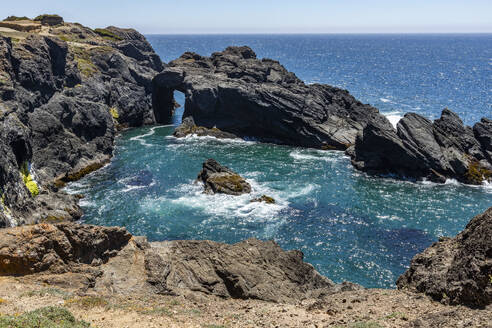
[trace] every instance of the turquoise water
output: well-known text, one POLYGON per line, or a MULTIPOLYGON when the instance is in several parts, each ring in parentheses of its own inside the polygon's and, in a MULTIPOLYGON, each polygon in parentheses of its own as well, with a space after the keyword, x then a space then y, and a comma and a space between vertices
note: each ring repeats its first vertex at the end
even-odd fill
MULTIPOLYGON (((464 186, 452 181, 444 185, 416 183, 369 177, 354 170, 343 153, 263 144, 252 141, 223 141, 212 138, 196 138, 176 139, 172 137, 173 125, 134 129, 123 133, 117 140, 115 155, 110 165, 69 186, 68 191, 82 193, 87 196, 80 202, 86 213, 82 220, 92 224, 125 226, 135 235, 145 235, 151 240, 180 239, 208 239, 231 243, 247 238, 274 239, 285 249, 302 249, 306 260, 314 265, 319 271, 337 282, 347 280, 359 283, 367 287, 394 287, 395 280, 405 270, 413 256, 444 235, 453 235, 462 230, 471 217, 492 206, 492 188, 464 186), (214 158, 246 177, 253 187, 252 196, 203 195, 201 185, 193 182, 206 158, 214 158), (274 197, 277 204, 250 203, 251 198, 265 194, 274 197)), ((159 42, 149 38, 163 59, 168 55, 165 45, 177 52, 179 37, 161 37, 159 42)), ((396 98, 406 99, 399 87, 390 85, 368 99, 387 99, 389 92, 396 98)), ((318 76, 325 72, 326 57, 316 69, 310 68, 297 74, 309 81, 309 70, 318 76)), ((490 104, 489 93, 482 93, 473 100, 482 106, 482 115, 490 104)), ((299 59, 297 53, 281 60, 292 64, 307 59, 299 59)), ((209 48, 221 42, 225 37, 217 36, 215 40, 209 35, 209 48)), ((446 96, 463 102, 459 95, 451 92, 446 96)), ((470 120, 478 114, 470 110, 464 120, 470 120)), ((338 67, 348 71, 342 74, 350 83, 350 69, 338 67)), ((385 107, 384 111, 394 116, 395 108, 385 107)), ((275 53, 278 42, 271 50, 265 42, 263 48, 275 53)), ((175 122, 180 120, 181 109, 176 113, 175 122)), ((183 51, 191 46, 182 42, 183 51)), ((364 70, 354 69, 354 76, 364 70)), ((488 78, 483 71, 476 75, 488 78)), ((206 39, 195 44, 204 46, 206 39)), ((182 95, 177 94, 179 102, 183 101, 182 95)), ((390 102, 380 101, 388 107, 390 102)), ((467 49, 466 53, 479 50, 467 49)), ((380 65, 387 59, 382 57, 380 65)), ((482 78, 477 84, 485 83, 482 78)), ((368 68, 366 75, 372 75, 368 68)))

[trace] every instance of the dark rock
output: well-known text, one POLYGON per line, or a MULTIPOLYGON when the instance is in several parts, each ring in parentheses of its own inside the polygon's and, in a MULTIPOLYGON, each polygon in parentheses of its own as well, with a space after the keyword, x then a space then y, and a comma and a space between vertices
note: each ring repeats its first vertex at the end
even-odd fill
POLYGON ((210 57, 203 57, 194 53, 186 53, 172 63, 153 79, 154 96, 154 110, 159 113, 163 121, 169 120, 174 109, 173 91, 178 90, 186 94, 184 118, 192 116, 197 125, 209 128, 214 127, 241 137, 250 136, 266 141, 300 146, 343 150, 354 143, 357 134, 370 122, 374 120, 388 122, 374 107, 360 103, 345 90, 319 84, 307 85, 277 62, 269 59, 258 60, 254 52, 249 47, 230 47, 222 52, 215 53, 210 57))
POLYGON ((203 182, 205 191, 207 193, 223 193, 233 195, 239 195, 251 192, 251 186, 245 179, 227 167, 221 165, 213 159, 209 159, 203 163, 202 170, 197 177, 198 181, 203 182))
POLYGON ((29 223, 77 219, 82 215, 76 197, 59 190, 63 183, 75 180, 107 163, 112 156, 115 133, 118 128, 152 124, 156 122, 152 105, 152 78, 163 68, 163 64, 144 37, 133 29, 107 28, 117 38, 109 39, 100 36, 90 29, 79 24, 67 23, 51 27, 49 36, 32 33, 24 40, 14 43, 0 35, 0 146, 2 153, 0 160, 0 196, 3 200, 0 213, 0 227, 29 223), (36 196, 30 192, 19 172, 25 166, 40 193, 36 196), (69 46, 61 37, 71 41, 69 46))
POLYGON ((216 128, 210 128, 196 126, 192 117, 191 116, 184 118, 180 125, 175 130, 173 134, 175 137, 180 138, 190 135, 196 135, 201 137, 204 136, 210 136, 221 139, 233 139, 238 137, 233 134, 224 132, 216 128))
POLYGON ((401 176, 419 179, 424 178, 437 182, 443 182, 448 178, 453 178, 465 183, 480 184, 492 176, 492 164, 487 153, 487 149, 491 148, 489 134, 491 130, 487 124, 488 120, 484 119, 481 123, 477 123, 474 130, 464 124, 456 114, 446 108, 442 113, 441 118, 433 122, 417 114, 411 113, 407 114, 399 121, 396 131, 389 125, 384 122, 371 122, 358 136, 354 147, 348 150, 347 154, 351 156, 353 165, 358 169, 373 174, 395 174, 401 176))
POLYGON ((483 307, 492 304, 492 207, 488 210, 472 219, 463 231, 454 238, 448 238, 434 244, 423 252, 414 257, 409 268, 397 281, 397 286, 401 289, 406 288, 429 295, 435 299, 450 304, 461 304, 473 307, 483 307))

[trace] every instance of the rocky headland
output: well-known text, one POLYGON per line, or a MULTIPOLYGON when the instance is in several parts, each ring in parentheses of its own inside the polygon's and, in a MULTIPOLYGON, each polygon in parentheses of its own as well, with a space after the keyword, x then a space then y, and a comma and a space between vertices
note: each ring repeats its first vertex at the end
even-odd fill
POLYGON ((28 21, 39 27, 32 31, 25 32, 26 20, 10 20, 0 32, 0 145, 2 156, 0 160, 0 227, 44 221, 57 221, 79 218, 82 213, 77 204, 78 198, 57 190, 64 183, 75 180, 101 167, 111 159, 115 132, 122 128, 157 123, 159 115, 155 114, 152 105, 152 79, 163 68, 163 64, 144 37, 134 30, 111 27, 93 30, 76 23, 64 23, 62 19, 54 23, 55 17, 45 15, 38 20, 28 21))

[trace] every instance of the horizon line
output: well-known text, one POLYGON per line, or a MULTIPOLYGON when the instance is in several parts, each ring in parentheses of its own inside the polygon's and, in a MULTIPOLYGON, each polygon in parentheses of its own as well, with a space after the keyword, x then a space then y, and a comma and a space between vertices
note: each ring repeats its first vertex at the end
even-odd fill
POLYGON ((142 34, 147 35, 479 35, 492 35, 492 31, 488 32, 235 32, 237 33, 227 32, 224 33, 216 32, 205 33, 201 32, 192 32, 158 33, 151 33, 141 32, 142 34))

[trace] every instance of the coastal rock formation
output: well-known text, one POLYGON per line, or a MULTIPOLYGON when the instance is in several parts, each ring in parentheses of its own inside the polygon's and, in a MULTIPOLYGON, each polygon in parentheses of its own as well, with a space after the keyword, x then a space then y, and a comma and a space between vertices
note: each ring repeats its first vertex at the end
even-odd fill
POLYGON ((182 123, 176 128, 173 134, 175 137, 180 138, 190 135, 195 135, 201 137, 205 136, 209 136, 214 137, 220 139, 233 139, 238 137, 233 134, 222 131, 214 127, 209 129, 205 127, 197 126, 191 116, 190 116, 183 119, 182 123))
POLYGON ((356 285, 346 284, 339 287, 327 278, 322 276, 310 265, 304 262, 302 251, 284 251, 273 241, 264 242, 254 239, 250 239, 233 245, 224 244, 208 241, 176 241, 157 243, 152 243, 147 251, 146 262, 146 267, 149 277, 149 282, 154 286, 156 293, 181 295, 186 290, 197 291, 226 298, 257 299, 276 302, 291 302, 308 297, 315 297, 321 293, 333 293, 342 289, 361 288, 356 285))
POLYGON ((107 163, 112 155, 115 131, 121 128, 156 123, 156 117, 152 109, 151 92, 152 78, 163 68, 163 64, 143 36, 134 30, 111 27, 93 30, 76 23, 65 23, 57 21, 56 26, 42 26, 36 33, 16 32, 19 39, 14 41, 0 32, 0 146, 2 153, 0 160, 0 227, 44 221, 56 221, 79 218, 82 214, 75 196, 65 194, 57 189, 66 182, 75 180, 107 163))
POLYGON ((284 251, 273 241, 266 242, 252 239, 231 245, 208 241, 176 241, 148 243, 144 237, 133 237, 123 228, 111 228, 65 223, 56 225, 46 224, 4 229, 0 230, 0 276, 21 276, 38 273, 43 274, 44 280, 62 283, 56 275, 71 274, 75 284, 76 275, 90 276, 90 285, 97 290, 109 290, 123 293, 132 291, 136 285, 140 291, 146 290, 150 293, 181 295, 192 293, 208 294, 226 298, 256 299, 277 302, 295 303, 305 298, 314 298, 344 291, 362 289, 358 285, 347 283, 338 285, 318 273, 310 264, 303 262, 303 254, 299 251, 284 251))
POLYGON ((239 195, 251 192, 251 186, 245 179, 227 167, 221 165, 213 159, 209 159, 202 164, 202 171, 198 174, 197 180, 203 182, 205 191, 207 193, 223 193, 233 195, 239 195))
POLYGON ((326 85, 316 84, 307 85, 277 62, 270 59, 257 59, 255 53, 248 47, 230 47, 222 52, 213 53, 211 57, 203 57, 194 53, 185 53, 178 59, 169 63, 168 67, 153 79, 153 96, 154 106, 169 119, 174 111, 174 90, 182 91, 186 95, 184 118, 192 116, 196 124, 210 129, 214 127, 241 137, 248 136, 271 142, 309 147, 344 150, 355 142, 356 135, 369 123, 375 120, 390 123, 373 107, 360 103, 345 90, 326 85))
POLYGON ((468 184, 479 184, 492 178, 492 121, 485 118, 472 128, 464 125, 458 115, 448 109, 444 109, 440 118, 433 122, 417 114, 411 113, 407 114, 398 122, 396 131, 392 126, 380 121, 370 122, 358 136, 355 145, 346 151, 352 157, 352 164, 358 169, 373 174, 396 174, 400 176, 414 178, 425 178, 437 182, 444 182, 449 177, 468 184))
POLYGON ((423 252, 415 256, 412 261, 409 270, 398 279, 397 286, 401 289, 405 288, 425 293, 437 300, 452 304, 462 304, 474 307, 483 307, 492 303, 492 207, 488 210, 472 219, 463 231, 454 238, 448 238, 434 244, 423 252))
POLYGON ((75 270, 79 264, 93 265, 101 264, 107 261, 110 257, 115 256, 120 249, 127 244, 132 236, 123 228, 116 227, 110 228, 71 224, 61 224, 55 225, 45 224, 17 228, 9 228, 0 230, 0 276, 13 275, 24 275, 47 271, 53 273, 61 273, 75 270))

